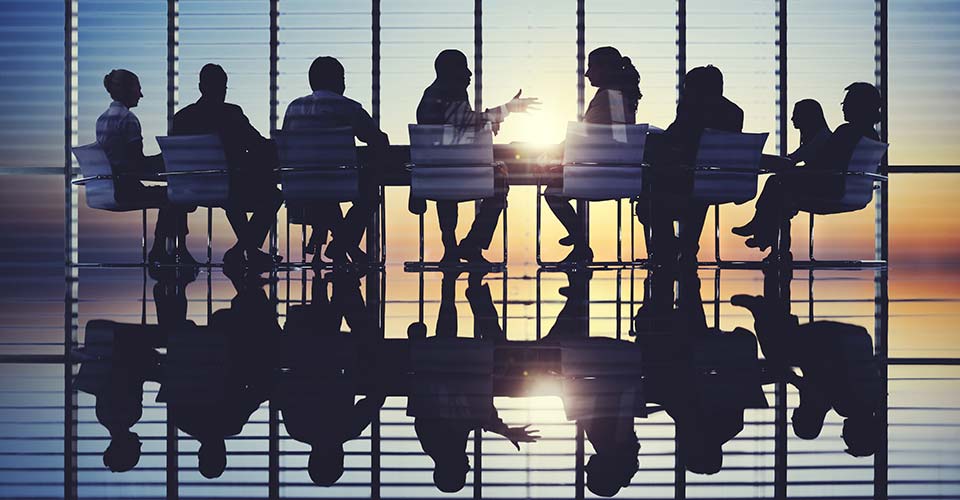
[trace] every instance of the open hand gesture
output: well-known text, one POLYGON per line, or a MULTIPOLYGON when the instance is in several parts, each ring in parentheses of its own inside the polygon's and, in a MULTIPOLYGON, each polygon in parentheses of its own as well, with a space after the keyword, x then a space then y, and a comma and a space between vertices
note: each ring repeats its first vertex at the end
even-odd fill
POLYGON ((520 449, 519 444, 521 442, 530 442, 528 443, 536 442, 540 437, 537 429, 527 430, 530 426, 529 424, 522 427, 508 427, 503 434, 506 438, 510 440, 518 450, 520 449))
POLYGON ((541 103, 537 98, 521 98, 522 90, 521 88, 516 95, 507 104, 507 109, 511 112, 525 112, 529 110, 538 110, 541 103))

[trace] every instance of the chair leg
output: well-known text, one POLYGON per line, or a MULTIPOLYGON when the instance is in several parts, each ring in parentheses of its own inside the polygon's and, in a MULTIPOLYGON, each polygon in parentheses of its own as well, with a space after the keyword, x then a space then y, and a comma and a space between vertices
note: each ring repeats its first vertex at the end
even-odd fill
POLYGON ((541 248, 541 223, 542 225, 541 216, 541 205, 542 201, 541 184, 538 176, 536 187, 535 227, 536 238, 535 239, 535 245, 536 261, 538 265, 542 265, 541 248))
POLYGON ((503 254, 502 258, 503 262, 503 265, 507 266, 508 256, 508 215, 507 217, 508 209, 508 203, 505 199, 502 215, 502 220, 503 226, 502 230, 503 234, 503 254))
POLYGON ((147 264, 147 248, 146 244, 147 238, 147 212, 146 208, 141 210, 142 220, 142 236, 141 240, 142 252, 142 264, 145 265, 147 264))
POLYGON ((212 263, 212 207, 208 207, 207 214, 207 264, 209 267, 212 263))
POLYGON ((720 205, 714 205, 715 221, 715 260, 718 265, 722 262, 721 258, 720 241, 720 205))
POLYGON ((809 225, 808 244, 809 258, 810 262, 814 262, 814 214, 810 212, 809 217, 809 225))
POLYGON ((385 187, 380 185, 380 233, 379 237, 380 253, 380 261, 383 266, 386 266, 386 251, 387 241, 385 201, 385 187))
MULTIPOLYGON (((618 264, 623 264, 622 255, 622 200, 617 198, 617 260, 618 264)), ((618 336, 619 339, 619 333, 618 336)))
POLYGON ((424 215, 422 212, 419 216, 419 258, 418 263, 422 266, 424 262, 424 215))

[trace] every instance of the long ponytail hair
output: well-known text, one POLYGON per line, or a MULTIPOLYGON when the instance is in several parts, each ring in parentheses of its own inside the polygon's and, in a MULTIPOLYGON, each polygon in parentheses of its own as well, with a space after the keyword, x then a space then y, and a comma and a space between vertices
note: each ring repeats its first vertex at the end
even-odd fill
POLYGON ((624 56, 621 60, 621 90, 628 99, 630 104, 631 111, 635 114, 637 110, 639 101, 643 97, 639 86, 640 78, 640 74, 629 57, 624 56))
POLYGON ((629 57, 622 56, 616 48, 609 46, 604 46, 591 51, 589 58, 591 65, 601 67, 604 74, 602 87, 613 88, 621 91, 628 102, 630 112, 635 115, 642 94, 639 87, 640 75, 629 57))

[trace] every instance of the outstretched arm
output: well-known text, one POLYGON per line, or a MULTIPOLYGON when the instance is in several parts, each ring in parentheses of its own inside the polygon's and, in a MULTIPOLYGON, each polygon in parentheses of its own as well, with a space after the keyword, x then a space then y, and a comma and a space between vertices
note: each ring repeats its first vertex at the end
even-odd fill
POLYGON ((497 410, 491 405, 492 412, 490 420, 481 427, 485 430, 496 433, 510 440, 517 449, 520 450, 519 442, 536 442, 539 438, 539 431, 535 429, 528 429, 530 424, 520 427, 508 427, 498 416, 497 410))

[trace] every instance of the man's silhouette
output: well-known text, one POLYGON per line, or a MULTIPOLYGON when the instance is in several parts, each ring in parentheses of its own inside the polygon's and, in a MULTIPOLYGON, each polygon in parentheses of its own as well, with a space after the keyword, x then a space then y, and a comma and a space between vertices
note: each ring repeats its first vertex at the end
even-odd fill
POLYGON ((359 389, 359 372, 365 367, 376 366, 368 359, 360 361, 365 354, 357 326, 350 325, 353 331, 348 335, 340 333, 341 318, 350 318, 352 314, 342 308, 354 306, 336 302, 337 287, 349 282, 334 277, 334 300, 327 298, 325 279, 315 277, 313 287, 313 298, 310 304, 291 308, 284 328, 283 343, 283 361, 286 371, 280 375, 276 400, 281 409, 285 428, 289 436, 312 447, 308 462, 308 471, 312 481, 320 486, 332 486, 343 475, 344 445, 348 440, 356 439, 375 418, 384 402, 384 395, 370 395, 355 402, 359 389))
POLYGON ((161 155, 144 156, 143 151, 143 140, 140 122, 132 110, 143 96, 139 79, 134 73, 123 69, 116 69, 104 76, 103 85, 113 100, 107 110, 98 117, 96 124, 96 139, 110 162, 115 179, 116 198, 119 203, 130 202, 159 207, 157 222, 155 228, 153 245, 148 255, 149 261, 153 263, 179 263, 189 265, 197 264, 185 246, 185 238, 188 232, 187 213, 191 208, 172 205, 167 201, 166 188, 156 186, 146 187, 138 180, 138 176, 163 172, 164 166, 161 155))
POLYGON ((374 161, 361 171, 361 198, 355 201, 343 221, 338 202, 315 203, 306 208, 307 218, 313 226, 310 249, 319 255, 319 246, 325 242, 327 230, 333 233, 333 239, 323 254, 337 262, 342 262, 348 255, 353 262, 366 261, 366 254, 358 247, 369 217, 376 208, 376 194, 377 172, 381 167, 389 142, 387 136, 359 103, 344 96, 345 88, 344 68, 338 60, 332 57, 317 57, 309 68, 309 82, 313 93, 293 100, 287 108, 283 122, 283 131, 298 131, 344 127, 350 127, 357 139, 368 144, 373 151, 374 161))
MULTIPOLYGON (((468 99, 467 90, 473 73, 468 69, 466 56, 458 50, 448 49, 441 52, 435 60, 436 79, 424 92, 417 109, 417 123, 424 125, 439 125, 446 124, 467 128, 483 128, 490 123, 495 131, 510 112, 523 112, 539 103, 535 98, 520 98, 520 92, 506 104, 480 112, 473 110, 468 99)), ((456 240, 456 228, 458 220, 458 201, 437 201, 437 211, 445 253, 442 262, 455 263, 461 259, 474 263, 488 263, 481 251, 489 247, 501 213, 506 205, 507 184, 505 171, 499 169, 496 173, 496 193, 494 197, 482 200, 479 211, 467 236, 458 244, 456 240)), ((410 208, 419 214, 426 210, 424 201, 411 199, 410 208)))
POLYGON ((199 79, 200 99, 175 113, 171 135, 191 135, 216 134, 220 137, 230 171, 230 200, 226 210, 227 217, 237 237, 237 243, 224 253, 224 265, 241 267, 247 265, 253 269, 270 269, 274 262, 274 257, 260 250, 275 220, 275 215, 281 204, 281 195, 276 186, 276 177, 272 169, 276 166, 275 151, 271 143, 253 127, 239 106, 225 102, 227 90, 227 75, 221 66, 207 63, 200 71, 199 79), (247 211, 254 212, 248 221, 247 211))
MULTIPOLYGON (((696 158, 700 137, 706 128, 732 132, 742 132, 744 114, 741 108, 723 96, 723 77, 721 71, 712 65, 692 69, 685 77, 678 104, 675 120, 660 137, 654 136, 648 145, 647 161, 655 165, 693 165, 696 158)), ((696 262, 700 236, 704 223, 708 206, 701 203, 686 202, 672 207, 657 203, 651 208, 648 202, 637 203, 637 214, 641 221, 652 229, 652 240, 647 243, 655 258, 664 263, 671 263, 678 254, 686 262, 696 262), (672 223, 675 219, 680 222, 679 240, 674 236, 672 223)), ((682 197, 690 191, 693 175, 689 172, 680 173, 668 169, 654 171, 651 181, 654 196, 682 197)))
POLYGON ((246 283, 241 285, 229 308, 215 311, 207 328, 185 328, 170 337, 164 381, 157 399, 167 402, 171 417, 177 428, 199 441, 198 464, 200 473, 207 478, 217 478, 225 471, 227 460, 225 438, 239 434, 252 415, 268 397, 271 388, 274 360, 272 344, 279 333, 275 305, 271 303, 258 283, 246 283))

